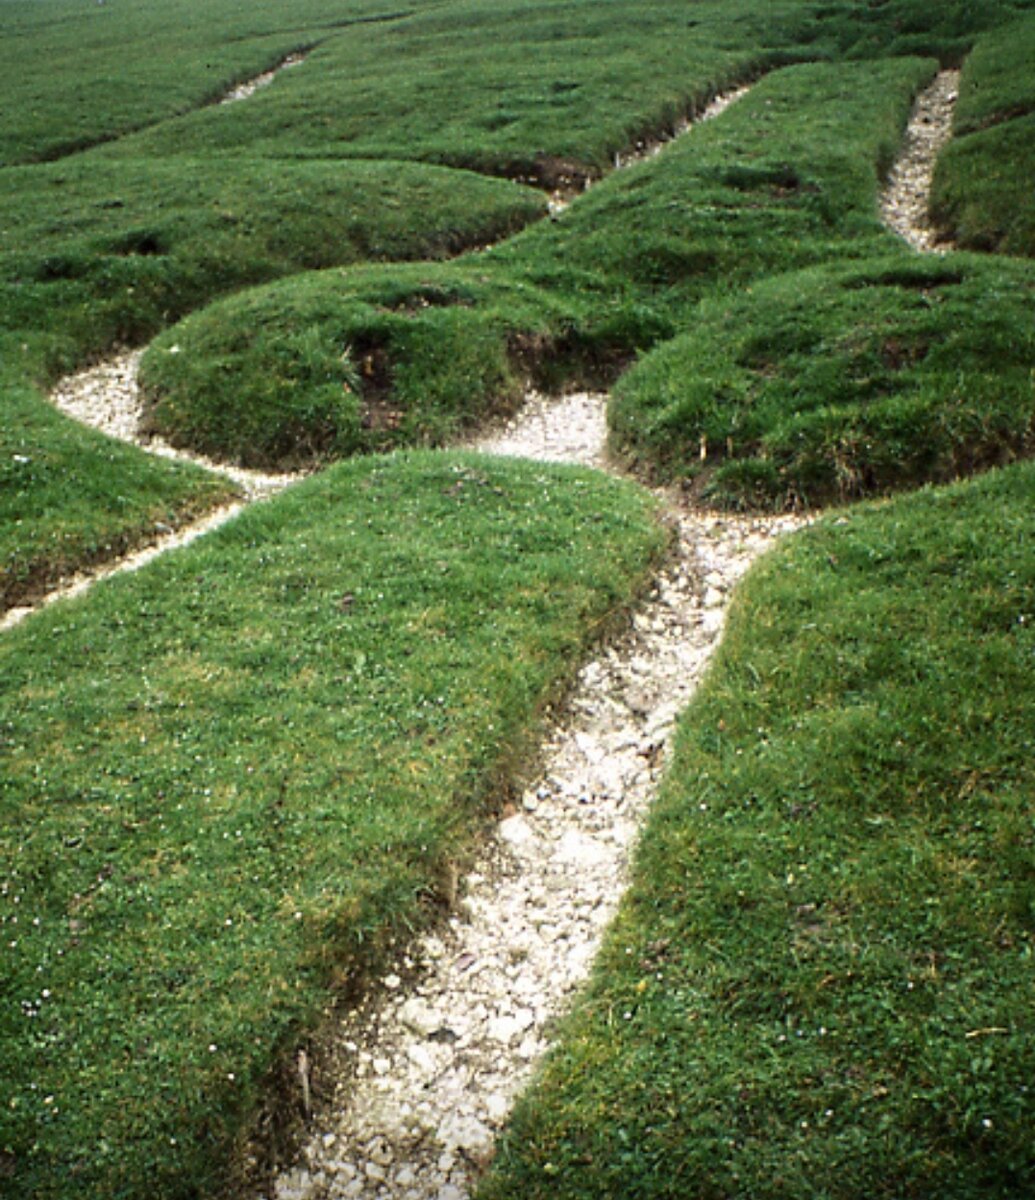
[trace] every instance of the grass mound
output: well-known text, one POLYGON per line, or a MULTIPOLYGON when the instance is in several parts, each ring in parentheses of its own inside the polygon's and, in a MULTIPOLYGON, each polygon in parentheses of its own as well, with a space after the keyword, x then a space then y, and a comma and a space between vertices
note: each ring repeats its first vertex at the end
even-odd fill
POLYGON ((0 255, 0 320, 3 328, 52 332, 78 359, 121 342, 140 343, 181 315, 230 290, 304 270, 372 260, 438 259, 506 236, 545 213, 545 201, 532 190, 470 173, 414 164, 360 163, 270 163, 255 159, 224 162, 190 159, 110 162, 90 153, 66 162, 0 172, 0 223, 20 233, 0 255))
POLYGON ((874 216, 878 174, 890 158, 915 90, 934 70, 931 62, 909 59, 891 63, 796 67, 773 73, 739 104, 651 162, 603 181, 555 222, 542 222, 490 251, 447 266, 398 266, 311 274, 224 301, 189 318, 158 339, 144 361, 144 380, 155 398, 154 423, 167 437, 209 453, 261 466, 441 439, 514 401, 527 374, 607 374, 641 348, 671 335, 702 294, 727 280, 894 244, 874 216))
POLYGON ((718 118, 698 126, 648 162, 610 176, 577 201, 558 221, 537 224, 486 255, 548 287, 583 287, 582 275, 595 272, 613 308, 623 306, 631 323, 651 312, 655 340, 665 326, 672 332, 688 319, 694 305, 706 292, 768 273, 780 272, 837 257, 861 257, 895 245, 875 215, 879 181, 892 162, 916 92, 933 76, 935 64, 929 60, 902 59, 845 64, 804 64, 771 72, 718 118))
POLYGON ((639 850, 634 887, 611 932, 596 974, 540 1079, 521 1103, 481 1200, 602 1197, 921 1198, 1016 1200, 1035 1186, 1033 973, 1035 926, 1033 725, 1035 466, 1021 464, 974 481, 840 514, 796 538, 753 573, 738 596, 718 661, 683 721, 677 754, 639 850))
POLYGON ((154 341, 142 363, 142 382, 156 400, 149 420, 170 439, 251 465, 281 464, 444 440, 489 414, 504 411, 518 399, 533 361, 570 321, 562 305, 531 285, 467 266, 423 264, 301 275, 276 286, 240 293, 184 321, 154 341))
POLYGON ((812 505, 949 480, 1035 451, 1035 399, 1030 368, 1035 356, 1035 324, 1031 321, 1035 275, 1027 264, 991 261, 962 255, 934 259, 900 256, 818 269, 767 280, 741 295, 701 305, 696 328, 647 356, 620 381, 613 394, 610 420, 616 444, 671 477, 695 481, 709 499, 734 507, 812 505))
POLYGON ((962 73, 954 139, 938 159, 930 202, 932 217, 940 229, 962 247, 1035 258, 1035 200, 1030 183, 1035 174, 1035 18, 1029 18, 987 34, 977 44, 962 73))
POLYGON ((87 433, 54 411, 29 383, 47 386, 55 377, 122 343, 137 344, 189 310, 232 288, 313 267, 370 259, 440 257, 506 234, 544 212, 544 201, 529 189, 465 172, 407 164, 281 164, 276 171, 261 162, 207 163, 188 161, 104 163, 86 154, 65 162, 0 172, 0 228, 18 229, 20 235, 0 252, 0 348, 4 421, 0 434, 0 462, 14 485, 0 497, 0 602, 10 603, 52 583, 69 568, 110 557, 151 537, 155 522, 178 525, 227 494, 225 485, 87 433))
POLYGON ((393 935, 425 920, 451 864, 467 852, 533 737, 542 703, 566 681, 582 647, 636 591, 665 543, 646 494, 595 473, 426 453, 345 464, 251 510, 201 543, 36 616, 0 641, 0 744, 5 764, 0 787, 0 900, 5 964, 0 1029, 4 1195, 28 1198, 159 1195, 168 1200, 216 1192, 231 1142, 253 1116, 274 1065, 393 935))

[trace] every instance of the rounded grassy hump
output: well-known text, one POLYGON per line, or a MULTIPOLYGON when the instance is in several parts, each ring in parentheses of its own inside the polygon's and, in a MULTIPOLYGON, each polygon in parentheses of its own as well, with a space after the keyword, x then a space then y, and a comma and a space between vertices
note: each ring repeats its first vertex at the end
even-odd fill
POLYGON ((286 465, 416 444, 439 443, 482 417, 511 407, 522 389, 527 348, 550 338, 562 305, 532 286, 477 265, 426 264, 311 273, 236 295, 191 316, 155 340, 145 359, 141 378, 151 399, 150 423, 170 439, 215 456, 252 465, 286 465))
POLYGON ((610 413, 614 444, 661 476, 686 480, 711 500, 735 508, 809 506, 942 482, 1030 454, 1035 447, 1035 392, 1030 371, 1035 354, 1035 272, 1030 264, 960 255, 924 259, 904 254, 848 265, 820 267, 771 279, 742 293, 703 304, 697 327, 643 358, 616 387, 610 413))

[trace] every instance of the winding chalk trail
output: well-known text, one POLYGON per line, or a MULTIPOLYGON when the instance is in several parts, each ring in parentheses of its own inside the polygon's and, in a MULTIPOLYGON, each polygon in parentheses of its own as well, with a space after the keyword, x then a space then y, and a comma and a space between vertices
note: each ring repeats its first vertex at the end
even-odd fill
POLYGON ((939 72, 932 84, 918 96, 907 128, 900 156, 889 174, 887 186, 881 200, 881 214, 886 224, 918 251, 942 253, 953 248, 947 241, 939 241, 928 214, 928 200, 937 155, 950 138, 960 73, 957 69, 939 72))
MULTIPOLYGON (((96 582, 122 572, 136 570, 158 555, 186 544, 233 518, 245 504, 276 492, 299 477, 267 475, 236 468, 178 450, 156 438, 144 438, 139 431, 143 405, 136 378, 143 350, 137 350, 65 378, 50 395, 55 405, 75 419, 159 455, 192 462, 231 477, 243 490, 243 501, 226 505, 177 530, 158 531, 150 544, 107 564, 87 569, 63 581, 34 603, 9 609, 0 616, 0 633, 54 601, 80 594, 96 582)), ((291 54, 276 67, 229 91, 220 103, 241 101, 272 82, 282 70, 304 63, 307 53, 291 54)), ((713 118, 751 89, 745 86, 717 95, 699 115, 682 123, 672 136, 681 136, 697 123, 713 118)), ((641 144, 626 156, 616 156, 615 168, 627 167, 657 154, 669 140, 641 144)), ((551 213, 557 214, 569 205, 571 198, 557 194, 550 198, 551 213)))
MULTIPOLYGON (((490 1159, 511 1105, 549 1044, 551 1026, 585 976, 626 884, 630 852, 661 775, 675 717, 688 701, 718 640, 732 587, 762 551, 805 521, 793 516, 752 518, 688 512, 668 498, 675 543, 672 555, 624 633, 581 669, 574 693, 546 734, 539 773, 501 824, 476 868, 459 881, 456 909, 444 927, 420 939, 372 990, 369 1002, 340 1016, 327 1057, 337 1082, 334 1096, 318 1105, 297 1164, 276 1178, 262 1200, 336 1200, 377 1197, 398 1200, 463 1200, 490 1159)), ((580 393, 551 402, 535 396, 506 428, 468 445, 483 452, 607 468, 605 396, 580 393)), ((135 361, 131 357, 59 390, 54 401, 95 424, 113 396, 124 397, 108 431, 133 438, 135 361)), ((924 136, 895 171, 882 211, 902 236, 921 228, 931 172, 919 164, 936 139, 924 136)), ((308 1062, 301 1054, 298 1066, 308 1095, 308 1062)))
MULTIPOLYGON (((298 1165, 276 1179, 267 1200, 464 1200, 492 1156, 495 1137, 549 1042, 549 1028, 582 983, 627 882, 630 849, 657 787, 676 715, 687 703, 718 639, 730 590, 752 561, 778 537, 805 523, 798 517, 758 519, 676 512, 677 551, 624 636, 582 669, 567 711, 546 735, 541 773, 525 790, 519 809, 505 818, 478 868, 462 881, 462 900, 446 931, 424 937, 380 983, 365 1006, 342 1017, 334 1057, 340 1070, 335 1098, 318 1112, 298 1165)), ((578 393, 553 403, 535 396, 505 429, 471 445, 484 452, 606 467, 605 397, 578 393)), ((919 98, 881 209, 887 223, 921 250, 933 246, 926 205, 935 156, 949 135, 958 75, 946 71, 919 98)))
POLYGON ((231 89, 219 100, 219 104, 229 104, 246 99, 262 88, 270 85, 281 71, 300 65, 306 61, 307 53, 298 52, 287 56, 273 68, 231 89))
MULTIPOLYGON (((661 774, 669 736, 719 638, 731 589, 753 560, 779 536, 804 524, 799 516, 744 518, 673 510, 675 550, 624 634, 581 669, 573 697, 546 734, 540 771, 524 792, 519 808, 505 817, 477 868, 460 882, 458 905, 446 928, 422 938, 373 989, 371 1002, 341 1017, 331 1058, 338 1072, 337 1093, 317 1114, 298 1165, 277 1178, 266 1200, 394 1197, 400 1200, 462 1200, 492 1155, 494 1139, 550 1040, 549 1028, 585 977, 627 882, 630 851, 661 774)), ((581 393, 552 403, 536 397, 502 432, 470 445, 481 452, 596 466, 605 465, 605 396, 581 393)))

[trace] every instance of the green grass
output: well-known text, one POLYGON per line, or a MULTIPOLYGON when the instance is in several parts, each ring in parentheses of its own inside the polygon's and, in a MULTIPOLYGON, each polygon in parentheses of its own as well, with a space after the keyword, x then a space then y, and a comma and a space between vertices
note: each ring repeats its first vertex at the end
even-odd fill
POLYGON ((1035 273, 1028 264, 959 255, 931 258, 903 252, 893 257, 822 268, 767 280, 741 293, 701 306, 694 329, 643 358, 615 387, 610 413, 613 440, 624 452, 667 477, 690 481, 710 500, 737 507, 809 506, 950 480, 1035 452, 1035 390, 1030 369, 1035 358, 1035 273))
POLYGON ((931 60, 906 59, 846 64, 804 64, 773 71, 721 116, 692 130, 654 159, 611 176, 581 198, 556 222, 536 224, 486 257, 554 288, 583 289, 585 277, 599 277, 598 290, 610 294, 609 322, 616 305, 625 304, 633 318, 653 309, 654 336, 690 321, 696 301, 717 287, 743 283, 753 277, 837 257, 865 255, 896 244, 875 216, 879 181, 892 162, 916 91, 933 76, 935 65, 931 60))
POLYGON ((665 541, 647 494, 594 473, 454 455, 417 455, 344 464, 247 513, 200 543, 35 616, 2 640, 0 880, 4 965, 0 1018, 0 1132, 5 1196, 43 1198, 156 1194, 166 1200, 217 1191, 234 1140, 254 1116, 275 1065, 395 935, 404 935, 433 914, 448 865, 464 858, 521 764, 545 701, 564 685, 583 646, 641 586, 665 541))
POLYGON ((0 497, 0 595, 7 604, 52 582, 69 568, 105 558, 150 537, 155 520, 178 525, 226 493, 203 477, 88 434, 52 410, 35 388, 121 344, 140 344, 182 314, 231 289, 309 268, 372 259, 442 258, 470 245, 503 237, 543 212, 544 201, 528 188, 459 171, 419 165, 371 163, 281 165, 239 159, 232 164, 174 160, 104 164, 88 153, 59 163, 0 171, 0 228, 19 232, 0 252, 0 346, 4 347, 2 383, 5 419, 0 435, 0 462, 17 474, 17 489, 0 497), (36 467, 30 471, 15 462, 29 444, 36 467))
POLYGON ((746 99, 651 162, 603 180, 555 222, 541 222, 492 250, 443 267, 390 266, 309 274, 231 298, 193 315, 157 340, 145 360, 144 380, 156 399, 153 421, 166 436, 210 453, 261 465, 439 439, 511 404, 527 377, 606 377, 641 347, 672 335, 708 290, 772 270, 895 246, 875 216, 877 178, 890 159, 914 92, 934 71, 929 61, 906 59, 893 62, 802 66, 771 73, 746 99))
POLYGON ((959 137, 1035 111, 1035 78, 1032 71, 1032 58, 1035 53, 1035 17, 1030 16, 982 35, 976 43, 963 68, 954 120, 954 134, 959 137))
POLYGON ((837 513, 772 555, 739 592, 723 646, 701 692, 683 719, 677 752, 638 853, 634 881, 593 977, 537 1083, 521 1101, 481 1199, 611 1197, 920 1198, 1015 1200, 1035 1187, 1032 1118, 1035 879, 1033 868, 1035 585, 1035 468, 1026 463, 958 486, 837 513))
POLYGON ((0 254, 0 328, 48 331, 68 347, 66 357, 87 357, 120 342, 139 343, 187 312, 232 289, 305 270, 370 260, 435 259, 505 237, 545 213, 545 202, 530 189, 464 172, 418 165, 378 163, 298 163, 274 165, 267 161, 139 160, 110 164, 88 153, 60 163, 0 171, 0 228, 19 231, 0 254))
MULTIPOLYGON (((662 128, 724 81, 753 71, 771 56, 759 42, 759 20, 739 38, 729 38, 728 5, 702 4, 690 21, 683 0, 617 0, 603 8, 590 0, 518 0, 500 8, 473 0, 432 7, 401 20, 355 28, 322 44, 304 64, 248 103, 224 111, 200 110, 164 123, 111 147, 111 154, 145 156, 206 152, 286 157, 417 159, 546 181, 566 163, 579 172, 598 174, 609 166, 613 154, 643 133, 662 128)), ((788 41, 805 24, 801 0, 775 3, 771 29, 776 42, 788 41)), ((752 7, 738 0, 736 10, 742 15, 752 7)))
POLYGON ((15 377, 4 389, 5 402, 0 479, 0 610, 31 600, 50 589, 58 579, 92 563, 103 562, 154 539, 162 529, 179 526, 233 495, 236 489, 226 480, 194 467, 160 461, 67 420, 15 377))
POLYGON ((1035 198, 1030 182, 1035 175, 1035 19, 1030 18, 986 35, 978 43, 962 71, 953 140, 939 158, 932 187, 930 207, 933 220, 943 234, 964 248, 1035 258, 1035 198))
MULTIPOLYGON (((47 407, 39 391, 75 364, 162 332, 145 361, 156 422, 178 439, 258 464, 438 441, 512 404, 522 384, 613 378, 635 354, 685 333, 736 401, 716 408, 682 339, 642 360, 615 404, 623 441, 657 472, 691 473, 705 432, 710 484, 735 503, 850 495, 992 465, 1031 448, 1031 273, 1022 263, 913 259, 877 223, 876 196, 918 87, 980 40, 965 77, 956 155, 976 146, 964 193, 977 244, 1026 254, 1026 41, 1017 33, 982 35, 1032 9, 1030 2, 739 0, 520 0, 380 5, 171 3, 0 0, 0 65, 8 82, 0 141, 0 557, 8 600, 215 503, 225 487, 79 430, 47 407), (615 151, 662 132, 730 82, 796 62, 650 164, 604 179, 561 217, 457 262, 425 261, 506 236, 543 212, 540 196, 456 167, 547 184, 604 175, 615 151), (301 46, 313 54, 244 103, 217 109, 209 101, 301 46)), ((0 1170, 5 1196, 225 1195, 237 1145, 334 997, 351 995, 389 945, 435 915, 449 868, 469 853, 532 743, 543 703, 564 686, 582 650, 644 583, 663 542, 645 495, 587 473, 423 453, 341 464, 178 555, 33 618, 1 641, 0 1170)), ((1031 467, 1009 467, 974 483, 837 515, 750 580, 709 687, 685 720, 678 757, 639 859, 638 880, 589 994, 539 1088, 522 1106, 487 1196, 1012 1196, 1030 1192, 1032 907, 1031 467)))
POLYGON ((422 264, 303 274, 275 286, 244 292, 183 321, 154 341, 142 365, 142 383, 157 398, 148 420, 175 441, 253 465, 287 464, 419 443, 442 443, 479 420, 516 404, 525 382, 518 364, 526 346, 543 357, 560 329, 573 323, 570 310, 540 288, 461 265, 422 264))
MULTIPOLYGON (((0 135, 0 167, 57 158, 213 102, 238 83, 252 78, 293 52, 344 32, 352 21, 374 18, 386 8, 371 0, 300 0, 287 6, 279 0, 259 0, 246 6, 229 2, 207 5, 203 20, 193 0, 169 0, 157 6, 144 0, 116 0, 88 5, 75 0, 5 0, 0 8, 0 69, 5 79, 5 120, 0 135)), ((423 0, 413 0, 405 6, 413 12, 423 0)))
POLYGON ((682 0, 613 0, 604 7, 592 0, 513 0, 505 6, 489 6, 480 0, 429 6, 401 19, 357 26, 321 42, 302 69, 288 73, 273 89, 226 113, 202 109, 153 127, 112 147, 112 153, 136 155, 195 153, 203 149, 281 157, 364 157, 431 161, 548 181, 560 165, 595 176, 608 167, 614 154, 644 134, 659 132, 723 84, 782 61, 894 54, 957 58, 979 32, 1030 5, 1000 2, 931 4, 918 0, 868 6, 850 2, 826 4, 819 15, 810 0, 699 0, 690 7, 682 0))

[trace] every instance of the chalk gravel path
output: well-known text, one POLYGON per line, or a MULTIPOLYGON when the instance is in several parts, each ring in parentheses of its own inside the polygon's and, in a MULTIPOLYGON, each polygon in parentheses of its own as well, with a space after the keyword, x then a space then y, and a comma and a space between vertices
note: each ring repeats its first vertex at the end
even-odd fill
MULTIPOLYGON (((720 636, 731 588, 761 552, 804 522, 798 517, 745 518, 689 512, 670 502, 675 544, 671 556, 626 630, 581 669, 571 700, 546 734, 537 775, 502 822, 477 867, 458 882, 455 910, 444 926, 409 948, 361 1006, 339 1016, 328 1058, 338 1069, 335 1095, 319 1099, 298 1162, 277 1177, 261 1200, 341 1200, 352 1197, 403 1200, 463 1200, 487 1164, 512 1103, 550 1044, 550 1028, 585 977, 627 881, 630 852, 663 770, 674 719, 691 695, 720 636)), ((553 402, 533 396, 509 426, 469 446, 488 453, 606 467, 604 396, 580 393, 553 402)), ((64 410, 138 443, 139 400, 135 392, 136 358, 132 356, 70 380, 54 397, 64 410)), ((925 227, 929 170, 923 163, 938 143, 926 133, 907 140, 906 166, 894 172, 882 207, 888 221, 905 236, 925 227)), ((912 125, 929 123, 931 111, 951 112, 951 102, 920 99, 912 125)), ((237 478, 242 487, 266 495, 287 480, 237 478)), ((298 1061, 301 1090, 309 1102, 309 1065, 303 1052, 298 1061)), ((174 545, 200 533, 197 527, 168 539, 174 545)), ((213 524, 233 514, 214 514, 213 524)))
MULTIPOLYGON (((779 536, 803 524, 800 517, 740 518, 672 510, 675 550, 625 633, 581 669, 571 701, 546 734, 538 776, 527 785, 517 809, 505 817, 478 867, 461 881, 456 911, 445 927, 421 939, 372 991, 372 1001, 341 1016, 334 1058, 346 1065, 333 1098, 318 1111, 299 1163, 277 1179, 266 1200, 319 1200, 390 1197, 400 1200, 462 1200, 493 1155, 494 1139, 550 1041, 549 1024, 562 1013, 587 972, 626 883, 630 851, 663 769, 669 736, 719 638, 731 588, 756 557, 779 536)), ((489 453, 600 466, 605 463, 604 395, 577 394, 552 403, 535 397, 509 427, 471 447, 489 453)))
MULTIPOLYGON (((567 712, 546 735, 540 774, 524 791, 520 808, 503 820, 482 864, 464 880, 460 904, 447 929, 426 937, 383 979, 367 1005, 342 1017, 338 1060, 347 1063, 332 1100, 319 1111, 297 1166, 276 1178, 269 1200, 464 1200, 493 1155, 494 1141, 513 1103, 549 1046, 549 1029, 584 979, 627 882, 630 852, 661 775, 676 715, 687 703, 718 639, 731 588, 760 552, 804 522, 796 517, 757 519, 675 512, 677 550, 623 637, 582 669, 567 712)), ((918 99, 880 207, 886 222, 919 250, 935 245, 926 206, 935 157, 949 135, 959 74, 944 71, 918 99)), ((473 445, 484 452, 606 467, 605 397, 576 393, 556 403, 534 396, 509 427, 473 445)))
POLYGON ((159 438, 146 436, 139 430, 144 409, 137 376, 142 351, 137 350, 65 378, 51 393, 51 401, 67 415, 117 439, 131 443, 158 456, 192 463, 228 477, 241 491, 241 499, 218 507, 200 519, 177 529, 158 528, 151 543, 110 563, 84 571, 64 581, 35 604, 12 608, 0 617, 0 631, 10 628, 32 613, 56 601, 81 594, 99 580, 144 566, 160 554, 187 544, 232 519, 248 504, 273 494, 299 479, 299 475, 270 474, 239 468, 176 449, 159 438))
POLYGON ((917 250, 941 253, 953 248, 948 241, 939 240, 928 213, 928 201, 937 155, 951 137, 953 115, 957 98, 960 72, 956 69, 939 72, 930 86, 919 94, 909 122, 900 154, 888 177, 887 186, 881 200, 881 213, 885 223, 917 250))

